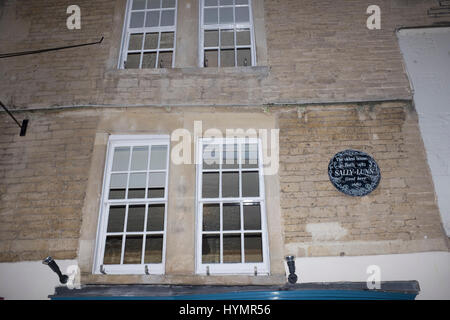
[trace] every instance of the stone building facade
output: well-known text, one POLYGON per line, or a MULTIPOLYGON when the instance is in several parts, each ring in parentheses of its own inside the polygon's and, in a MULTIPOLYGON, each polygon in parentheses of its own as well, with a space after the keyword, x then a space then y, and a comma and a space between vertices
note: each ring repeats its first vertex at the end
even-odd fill
MULTIPOLYGON (((200 65, 201 0, 176 0, 176 46, 172 68, 129 69, 119 66, 128 2, 124 0, 76 1, 6 1, 0 2, 0 46, 3 53, 53 48, 103 40, 100 44, 0 59, 0 99, 18 119, 30 119, 26 136, 19 136, 19 128, 5 112, 0 112, 0 279, 0 296, 16 298, 45 298, 57 284, 47 268, 39 262, 50 255, 64 267, 75 264, 80 268, 81 284, 232 284, 247 285, 282 284, 286 282, 285 255, 295 255, 301 281, 365 281, 367 265, 380 265, 385 280, 419 280, 423 298, 450 298, 450 292, 439 284, 449 280, 449 242, 443 227, 414 105, 411 87, 396 36, 398 28, 438 26, 449 22, 449 17, 431 17, 426 11, 438 5, 437 1, 380 0, 376 3, 381 9, 381 29, 369 30, 366 25, 370 1, 251 0, 251 8, 255 60, 253 66, 214 68, 200 65), (179 128, 195 137, 195 122, 202 122, 201 134, 215 128, 224 134, 227 129, 279 130, 277 171, 263 178, 269 272, 262 274, 205 274, 197 270, 198 230, 197 167, 192 153, 189 164, 169 162, 168 173, 164 272, 160 274, 105 274, 97 270, 95 261, 110 137, 117 135, 170 135, 179 128), (381 183, 370 195, 352 198, 340 192, 330 183, 327 167, 333 155, 345 149, 360 150, 372 155, 381 169, 381 183), (37 286, 43 277, 48 284, 28 296, 20 285, 13 290, 6 279, 26 263, 36 266, 39 277, 33 278, 37 286), (67 29, 67 7, 75 3, 81 10, 81 29, 67 29), (314 268, 324 271, 320 278, 314 268)), ((178 142, 172 139, 168 152, 172 155, 178 142)), ((188 144, 194 149, 197 141, 193 138, 188 144)))

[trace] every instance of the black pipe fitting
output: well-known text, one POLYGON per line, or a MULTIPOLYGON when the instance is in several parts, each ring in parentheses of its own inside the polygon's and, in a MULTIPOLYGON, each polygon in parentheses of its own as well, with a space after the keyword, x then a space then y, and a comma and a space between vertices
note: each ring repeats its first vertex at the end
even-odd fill
POLYGON ((61 272, 59 267, 55 261, 51 256, 50 256, 45 259, 44 259, 42 263, 49 266, 51 269, 52 270, 58 275, 60 283, 63 284, 67 283, 69 277, 67 275, 63 275, 61 272))
POLYGON ((287 256, 286 259, 289 271, 288 281, 290 284, 294 284, 297 282, 298 278, 296 274, 295 273, 295 257, 293 256, 287 256))

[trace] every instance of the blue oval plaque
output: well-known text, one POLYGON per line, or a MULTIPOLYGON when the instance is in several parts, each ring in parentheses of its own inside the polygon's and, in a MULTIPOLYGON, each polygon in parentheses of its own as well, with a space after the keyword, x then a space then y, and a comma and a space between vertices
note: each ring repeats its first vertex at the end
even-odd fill
POLYGON ((375 160, 369 155, 363 152, 354 150, 346 150, 336 154, 331 160, 328 167, 328 173, 331 183, 340 191, 351 196, 364 196, 375 190, 379 183, 381 178, 380 170, 375 160))

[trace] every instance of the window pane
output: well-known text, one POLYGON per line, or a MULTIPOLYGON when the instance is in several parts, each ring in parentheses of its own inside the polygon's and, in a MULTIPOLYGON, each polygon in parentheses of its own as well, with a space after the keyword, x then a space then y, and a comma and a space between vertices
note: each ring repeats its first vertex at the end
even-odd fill
POLYGON ((223 262, 226 263, 240 263, 241 261, 241 236, 240 234, 232 235, 226 234, 228 235, 223 235, 223 262))
POLYGON ((133 10, 138 10, 145 9, 146 4, 146 0, 133 0, 132 9, 133 10))
POLYGON ((147 147, 134 147, 133 149, 131 163, 131 170, 145 170, 147 169, 148 159, 148 152, 149 148, 147 147))
POLYGON ((125 197, 126 188, 127 180, 127 174, 113 174, 111 175, 110 184, 109 199, 124 199, 125 197))
POLYGON ((145 40, 144 49, 148 50, 149 49, 157 49, 158 45, 158 41, 159 33, 148 33, 147 35, 146 33, 145 40))
POLYGON ((162 0, 162 7, 165 8, 175 8, 175 0, 162 0))
POLYGON ((240 230, 240 204, 238 203, 227 203, 223 204, 223 230, 240 230))
POLYGON ((164 225, 165 205, 163 204, 157 204, 153 205, 149 205, 148 209, 147 226, 147 231, 163 231, 164 229, 164 225))
POLYGON ((121 147, 117 147, 119 148, 115 148, 114 152, 112 168, 112 171, 127 171, 128 169, 130 150, 130 148, 126 147, 125 148, 121 147))
POLYGON ((237 65, 240 66, 251 66, 251 50, 249 49, 237 49, 237 65))
POLYGON ((237 45, 249 45, 251 44, 250 31, 245 29, 241 29, 243 30, 237 30, 236 33, 236 39, 237 45))
POLYGON ((157 56, 156 52, 152 52, 150 53, 144 53, 142 65, 142 68, 155 68, 156 64, 156 56, 157 56))
POLYGON ((149 176, 149 181, 148 198, 164 198, 165 190, 165 183, 166 175, 163 171, 162 173, 150 173, 149 176))
POLYGON ((128 210, 127 231, 128 232, 140 232, 144 231, 145 209, 145 205, 130 205, 128 210))
POLYGON ((125 68, 128 69, 134 69, 139 68, 140 64, 140 54, 138 53, 134 53, 132 54, 128 54, 127 59, 125 64, 125 68))
POLYGON ((129 45, 128 50, 141 50, 142 48, 142 42, 143 34, 141 33, 139 34, 130 34, 129 45))
POLYGON ((124 230, 125 211, 126 207, 124 206, 111 206, 109 210, 108 223, 107 232, 123 232, 124 230))
POLYGON ((202 190, 202 197, 205 198, 218 198, 219 196, 219 173, 203 173, 202 190))
POLYGON ((220 23, 232 23, 234 22, 233 15, 233 8, 231 7, 228 7, 224 8, 220 8, 220 23))
POLYGON ((163 235, 148 235, 146 239, 145 255, 144 259, 144 263, 162 263, 163 240, 163 235))
POLYGON ((209 145, 204 145, 203 148, 203 169, 219 169, 220 150, 220 146, 211 144, 209 145))
POLYGON ((203 207, 203 231, 219 231, 220 229, 220 205, 218 204, 204 204, 203 207))
POLYGON ((258 168, 258 145, 256 144, 243 144, 242 147, 241 151, 242 159, 242 168, 258 168))
POLYGON ((243 208, 244 220, 244 229, 247 230, 261 230, 261 209, 259 204, 254 204, 248 205, 244 204, 243 208))
POLYGON ((235 8, 236 12, 236 23, 240 23, 249 22, 249 7, 245 6, 247 7, 237 7, 235 8))
POLYGON ((172 32, 162 32, 161 35, 160 48, 173 48, 174 46, 174 33, 172 32))
POLYGON ((163 12, 162 10, 161 21, 161 26, 173 26, 175 23, 175 10, 164 10, 163 12))
POLYGON ((239 5, 248 4, 248 0, 236 0, 236 5, 239 5))
POLYGON ((216 50, 206 50, 205 53, 205 57, 204 66, 207 67, 218 67, 218 51, 216 50))
POLYGON ((140 264, 141 262, 142 249, 143 237, 141 236, 128 236, 126 237, 125 248, 124 259, 123 263, 126 264, 140 264))
POLYGON ((133 173, 131 174, 130 175, 130 179, 128 189, 128 198, 144 198, 145 196, 146 180, 146 173, 133 173))
POLYGON ((226 144, 224 145, 223 146, 223 151, 222 156, 223 154, 223 159, 222 168, 225 169, 235 169, 239 168, 238 157, 238 145, 236 144, 226 144))
POLYGON ((219 42, 219 35, 218 30, 206 30, 204 33, 204 46, 207 47, 217 47, 219 42))
POLYGON ((105 250, 104 255, 103 264, 120 264, 121 255, 122 243, 122 236, 108 236, 106 239, 105 246, 105 250))
POLYGON ((167 51, 169 52, 160 52, 159 55, 159 68, 172 68, 172 62, 173 52, 171 51, 167 51))
POLYGON ((222 175, 222 197, 239 197, 239 173, 237 172, 223 172, 222 175))
POLYGON ((245 259, 245 263, 252 262, 263 262, 262 249, 262 239, 261 234, 245 234, 244 237, 245 259))
POLYGON ((220 263, 220 236, 218 235, 203 235, 202 244, 202 263, 220 263))
POLYGON ((146 22, 146 27, 155 27, 159 26, 159 21, 160 11, 149 11, 148 13, 147 11, 146 22))
POLYGON ((160 8, 160 0, 147 0, 147 8, 151 9, 155 9, 160 8))
POLYGON ((233 5, 233 0, 220 0, 220 5, 233 5))
POLYGON ((131 15, 130 24, 130 28, 142 28, 144 24, 144 12, 133 12, 131 15))
POLYGON ((205 6, 217 6, 218 2, 218 0, 205 0, 205 6))
POLYGON ((211 24, 217 24, 218 22, 218 9, 216 8, 205 8, 204 11, 204 22, 206 25, 211 24))
POLYGON ((242 172, 242 196, 245 197, 258 197, 259 195, 259 176, 258 172, 242 172))
POLYGON ((230 50, 223 50, 221 51, 221 55, 220 57, 221 61, 220 63, 221 67, 234 67, 235 65, 235 53, 234 49, 230 50))
POLYGON ((234 31, 232 30, 221 30, 221 47, 233 47, 234 45, 234 31))
POLYGON ((167 146, 152 146, 151 151, 151 156, 150 169, 153 170, 157 170, 166 169, 167 155, 167 146))

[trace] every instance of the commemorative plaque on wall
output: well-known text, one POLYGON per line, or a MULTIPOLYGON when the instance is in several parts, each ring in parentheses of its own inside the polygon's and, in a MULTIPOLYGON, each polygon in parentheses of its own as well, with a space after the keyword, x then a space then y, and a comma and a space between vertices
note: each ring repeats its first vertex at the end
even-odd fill
POLYGON ((337 153, 331 160, 328 167, 328 173, 331 183, 340 191, 351 196, 364 196, 375 190, 379 183, 381 178, 380 170, 375 160, 369 155, 363 152, 354 150, 347 150, 337 153))

